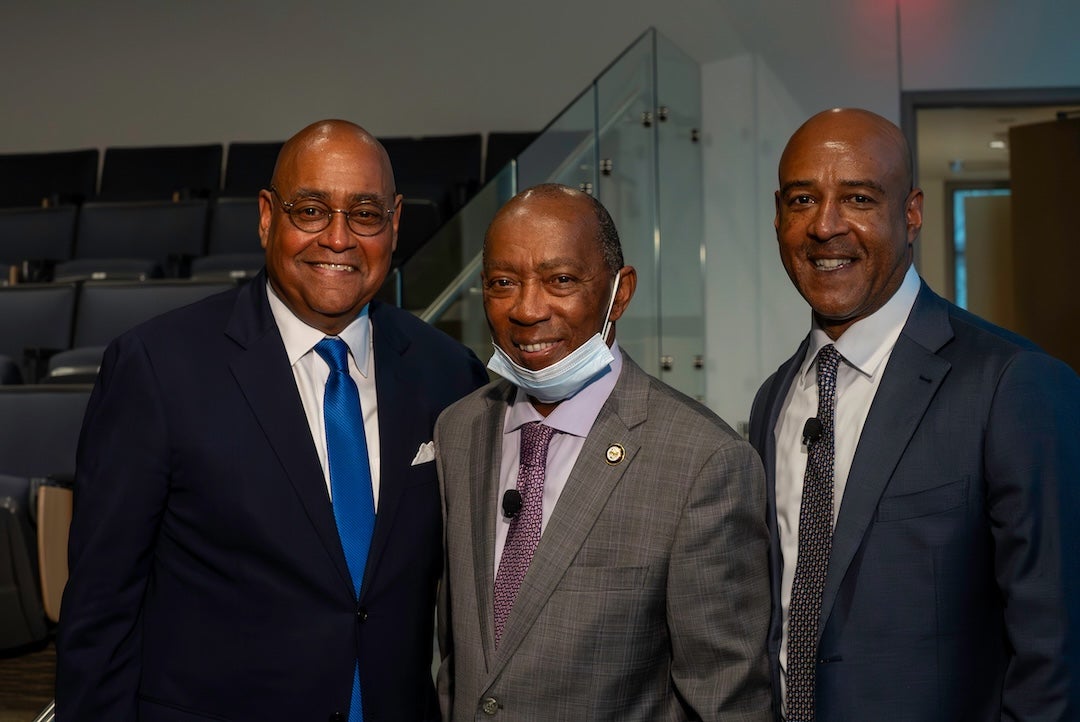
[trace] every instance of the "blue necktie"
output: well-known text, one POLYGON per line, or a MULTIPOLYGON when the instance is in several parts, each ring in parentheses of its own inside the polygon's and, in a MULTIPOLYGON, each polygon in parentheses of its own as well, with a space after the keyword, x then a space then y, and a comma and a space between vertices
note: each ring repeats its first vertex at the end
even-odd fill
MULTIPOLYGON (((315 350, 332 369, 324 391, 324 415, 333 509, 339 535, 353 583, 355 596, 359 597, 375 521, 375 512, 367 445, 358 390, 348 371, 348 347, 340 338, 325 338, 315 346, 315 350)), ((348 722, 363 722, 358 663, 355 668, 348 722)))

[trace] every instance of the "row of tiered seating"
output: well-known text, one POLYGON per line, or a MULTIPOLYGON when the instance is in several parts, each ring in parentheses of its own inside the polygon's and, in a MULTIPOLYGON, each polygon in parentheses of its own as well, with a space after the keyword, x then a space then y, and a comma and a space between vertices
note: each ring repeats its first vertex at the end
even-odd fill
MULTIPOLYGON (((2 280, 17 278, 25 281, 178 277, 213 278, 250 276, 262 265, 257 235, 257 192, 268 183, 281 143, 230 143, 222 174, 223 145, 213 145, 106 149, 99 182, 97 175, 98 150, 0 156, 0 263, 6 267, 2 280)), ((395 265, 403 263, 455 212, 476 192, 481 182, 482 135, 382 139, 395 165, 399 191, 406 195, 395 265)), ((492 174, 535 137, 535 133, 493 133, 488 136, 487 174, 492 174)))
POLYGON ((0 375, 6 383, 56 383, 91 382, 96 375, 105 346, 119 334, 152 317, 234 286, 232 281, 204 282, 189 280, 161 280, 140 282, 89 281, 80 283, 21 284, 0 288, 0 375))
POLYGON ((11 653, 44 641, 59 617, 61 595, 68 576, 66 552, 72 500, 69 482, 74 474, 77 442, 83 416, 91 390, 90 385, 0 386, 0 505, 0 588, 0 653, 11 653))

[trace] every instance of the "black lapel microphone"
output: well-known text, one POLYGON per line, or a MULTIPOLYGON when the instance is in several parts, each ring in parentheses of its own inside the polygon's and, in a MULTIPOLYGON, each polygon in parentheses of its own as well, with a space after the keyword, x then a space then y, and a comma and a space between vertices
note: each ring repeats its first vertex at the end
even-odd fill
POLYGON ((502 510, 505 518, 513 518, 519 513, 523 505, 523 501, 520 492, 516 489, 508 489, 504 494, 502 501, 502 510))
POLYGON ((803 443, 807 445, 818 440, 821 436, 823 432, 823 425, 821 421, 815 417, 810 417, 805 423, 803 431, 803 443))

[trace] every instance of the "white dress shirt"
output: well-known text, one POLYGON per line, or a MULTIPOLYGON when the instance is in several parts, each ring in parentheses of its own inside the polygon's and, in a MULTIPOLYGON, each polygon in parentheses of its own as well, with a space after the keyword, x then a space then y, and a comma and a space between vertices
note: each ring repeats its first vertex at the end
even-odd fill
POLYGON ((541 534, 545 528, 589 433, 601 409, 613 390, 622 368, 622 356, 616 341, 611 348, 614 359, 607 372, 591 382, 574 396, 561 402, 547 417, 543 417, 531 404, 526 393, 519 387, 513 402, 507 406, 503 432, 498 503, 493 511, 497 516, 494 567, 496 575, 511 521, 502 514, 501 501, 506 490, 515 488, 520 464, 520 428, 526 423, 540 421, 556 430, 549 444, 544 486, 541 534))
POLYGON ((775 426, 776 450, 775 489, 778 527, 782 556, 781 596, 783 633, 780 652, 781 680, 786 690, 786 671, 789 610, 798 549, 798 528, 804 477, 808 454, 802 436, 806 419, 817 416, 818 396, 816 373, 818 351, 831 342, 843 357, 837 373, 834 425, 834 464, 833 519, 834 525, 839 514, 850 468, 866 418, 895 344, 906 322, 919 290, 920 282, 914 266, 910 266, 899 289, 877 312, 851 325, 834 343, 814 321, 807 352, 789 390, 775 426))
MULTIPOLYGON (((328 494, 332 499, 323 408, 325 387, 330 372, 329 366, 314 350, 314 346, 328 336, 322 332, 304 323, 279 299, 268 282, 267 293, 271 310, 282 338, 311 433, 322 467, 328 494)), ((355 320, 338 335, 349 347, 349 372, 359 391, 364 421, 375 508, 378 509, 380 482, 380 450, 372 334, 367 304, 355 320)))

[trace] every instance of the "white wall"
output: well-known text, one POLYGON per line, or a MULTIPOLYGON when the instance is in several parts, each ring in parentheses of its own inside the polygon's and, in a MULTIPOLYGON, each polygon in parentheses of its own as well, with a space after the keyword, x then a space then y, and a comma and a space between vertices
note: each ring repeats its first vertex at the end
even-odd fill
POLYGON ((277 0, 102 0, 92 3, 20 0, 5 3, 0 54, 5 90, 0 122, 0 152, 148 144, 176 144, 238 140, 282 140, 314 119, 345 116, 384 136, 538 129, 569 103, 597 74, 650 25, 657 26, 697 59, 715 58, 735 41, 720 3, 710 0, 675 0, 673 8, 647 0, 554 0, 542 3, 501 2, 494 0, 424 1, 409 3, 314 0, 302 3, 277 0))

